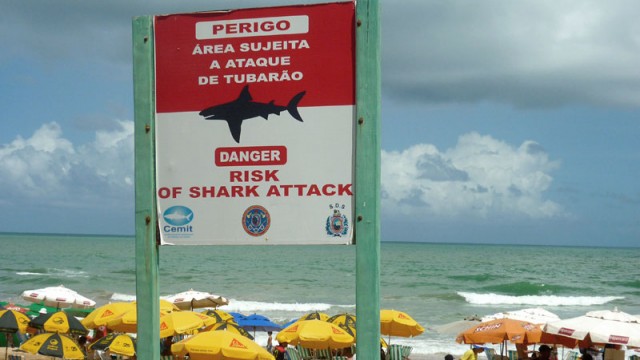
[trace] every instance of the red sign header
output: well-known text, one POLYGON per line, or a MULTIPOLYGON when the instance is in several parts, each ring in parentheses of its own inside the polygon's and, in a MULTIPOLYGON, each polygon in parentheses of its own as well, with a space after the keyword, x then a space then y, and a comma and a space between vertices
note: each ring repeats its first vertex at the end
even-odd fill
POLYGON ((353 105, 355 101, 354 72, 354 2, 343 2, 330 4, 252 9, 243 9, 231 11, 168 15, 155 17, 156 102, 157 113, 200 111, 213 102, 222 103, 234 100, 245 86, 250 85, 251 95, 255 98, 289 99, 297 93, 306 91, 300 107, 339 105, 353 105), (351 61, 344 61, 344 57, 333 56, 337 53, 351 53, 351 61))

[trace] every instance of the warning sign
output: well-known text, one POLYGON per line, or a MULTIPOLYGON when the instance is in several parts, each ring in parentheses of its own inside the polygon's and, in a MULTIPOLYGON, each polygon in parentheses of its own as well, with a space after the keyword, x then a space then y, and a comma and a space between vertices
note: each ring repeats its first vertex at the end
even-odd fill
POLYGON ((264 8, 158 16, 154 18, 155 43, 156 117, 156 153, 158 216, 162 242, 180 245, 215 244, 343 244, 352 242, 355 85, 354 2, 342 2, 314 5, 264 8))

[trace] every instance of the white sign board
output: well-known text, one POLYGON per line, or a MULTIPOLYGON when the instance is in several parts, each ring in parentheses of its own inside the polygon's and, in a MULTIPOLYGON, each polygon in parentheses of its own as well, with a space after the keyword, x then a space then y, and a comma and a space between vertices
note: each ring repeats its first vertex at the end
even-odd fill
POLYGON ((233 245, 306 244, 345 244, 353 242, 353 190, 355 87, 354 2, 325 4, 158 16, 154 18, 156 91, 156 176, 159 226, 162 243, 180 245, 223 244, 233 245))

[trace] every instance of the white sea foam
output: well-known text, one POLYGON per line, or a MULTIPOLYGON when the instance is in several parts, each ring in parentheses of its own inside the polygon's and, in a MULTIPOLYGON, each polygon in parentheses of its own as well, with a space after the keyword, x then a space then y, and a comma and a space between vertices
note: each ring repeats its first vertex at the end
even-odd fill
POLYGON ((86 271, 65 269, 50 268, 43 272, 30 272, 26 271, 16 272, 16 275, 21 276, 37 276, 41 277, 45 276, 54 277, 77 278, 88 278, 89 276, 86 271))
POLYGON ((282 311, 301 312, 303 313, 317 311, 323 312, 328 310, 334 306, 334 305, 323 303, 275 303, 251 301, 244 301, 230 298, 229 305, 225 306, 225 310, 243 313, 257 313, 267 311, 282 311))
POLYGON ((111 297, 111 300, 114 301, 124 301, 122 302, 131 301, 135 301, 136 297, 135 295, 126 294, 118 293, 113 293, 111 297))
POLYGON ((624 299, 624 297, 616 296, 566 296, 544 295, 533 295, 517 296, 501 295, 493 293, 482 293, 458 292, 456 293, 466 299, 464 300, 470 304, 485 305, 523 305, 546 306, 584 306, 601 305, 615 300, 624 299))
MULTIPOLYGON (((355 308, 355 305, 335 305, 324 303, 286 303, 270 302, 246 301, 235 299, 229 299, 229 305, 225 305, 223 309, 230 312, 237 312, 245 314, 269 312, 289 312, 302 314, 312 312, 314 311, 325 312, 332 308, 355 308)), ((111 301, 135 301, 136 295, 117 293, 113 293, 111 297, 111 301)))

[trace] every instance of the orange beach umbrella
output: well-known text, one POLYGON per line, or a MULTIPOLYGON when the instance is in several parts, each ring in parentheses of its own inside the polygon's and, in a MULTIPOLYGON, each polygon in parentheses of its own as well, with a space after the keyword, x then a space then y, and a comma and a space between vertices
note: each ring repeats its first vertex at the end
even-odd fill
POLYGON ((457 343, 474 344, 491 343, 495 344, 507 341, 517 344, 531 344, 540 342, 542 332, 540 326, 528 322, 506 318, 503 318, 480 323, 466 330, 458 335, 456 339, 457 343))

